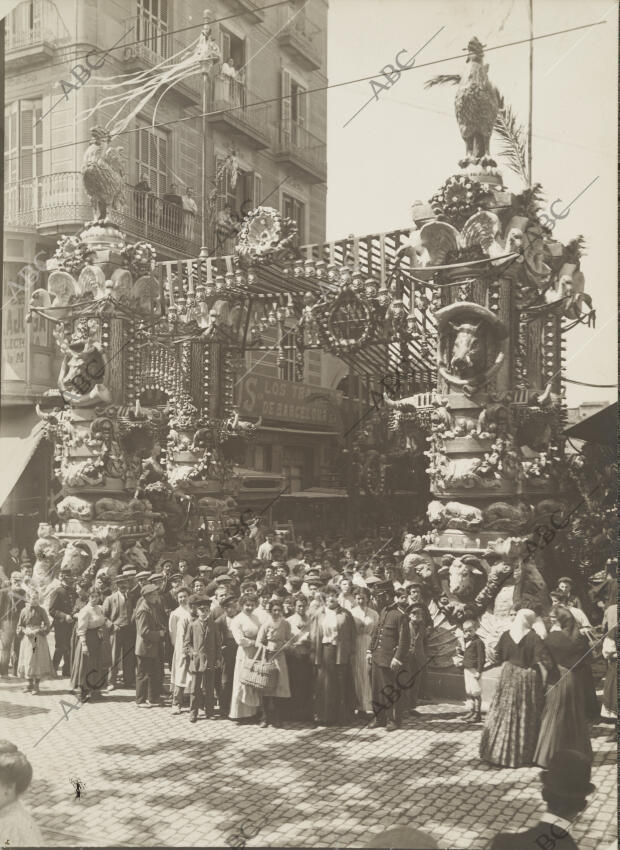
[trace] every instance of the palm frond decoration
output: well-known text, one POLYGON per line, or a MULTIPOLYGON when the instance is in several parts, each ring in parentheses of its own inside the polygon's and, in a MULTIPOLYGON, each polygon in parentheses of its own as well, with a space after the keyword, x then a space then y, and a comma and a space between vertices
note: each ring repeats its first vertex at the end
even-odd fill
POLYGON ((426 90, 437 85, 444 85, 449 83, 455 85, 459 84, 461 81, 461 75, 457 74, 451 74, 447 75, 438 75, 426 81, 424 86, 426 90))
POLYGON ((564 259, 566 262, 573 263, 579 268, 580 264, 580 260, 586 252, 586 242, 583 235, 579 235, 570 241, 566 246, 564 250, 564 259))
POLYGON ((527 166, 527 136, 524 127, 520 125, 511 107, 505 103, 504 98, 500 95, 500 108, 497 114, 494 131, 505 145, 498 155, 504 159, 509 169, 521 177, 525 183, 529 185, 530 179, 527 166))

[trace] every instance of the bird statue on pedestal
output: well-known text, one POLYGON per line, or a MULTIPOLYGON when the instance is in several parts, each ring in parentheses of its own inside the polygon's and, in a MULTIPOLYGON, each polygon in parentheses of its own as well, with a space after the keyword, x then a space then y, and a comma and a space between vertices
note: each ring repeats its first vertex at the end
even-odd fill
POLYGON ((84 187, 93 205, 95 221, 104 222, 109 208, 115 209, 122 203, 123 195, 123 178, 124 174, 118 148, 114 148, 110 145, 111 137, 109 132, 103 128, 96 126, 91 131, 92 140, 85 152, 81 170, 84 187))

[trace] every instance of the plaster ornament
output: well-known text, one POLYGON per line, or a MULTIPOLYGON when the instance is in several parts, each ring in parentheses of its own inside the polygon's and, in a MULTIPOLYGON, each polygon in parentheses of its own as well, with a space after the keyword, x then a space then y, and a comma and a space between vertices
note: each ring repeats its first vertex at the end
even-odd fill
POLYGON ((72 495, 68 495, 57 504, 56 511, 59 517, 64 520, 70 518, 74 518, 82 520, 87 520, 92 518, 93 514, 93 507, 92 503, 85 499, 72 495))
POLYGON ((444 504, 438 500, 434 500, 429 503, 427 510, 429 521, 433 526, 439 529, 449 528, 454 529, 470 530, 479 527, 483 521, 483 513, 479 508, 459 502, 454 501, 450 501, 444 504))

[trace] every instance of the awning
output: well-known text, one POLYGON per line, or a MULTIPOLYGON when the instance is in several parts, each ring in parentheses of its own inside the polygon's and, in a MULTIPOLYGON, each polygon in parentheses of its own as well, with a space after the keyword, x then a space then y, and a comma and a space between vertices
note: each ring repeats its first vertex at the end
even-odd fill
POLYGON ((347 492, 343 489, 337 489, 314 487, 291 493, 284 493, 280 498, 299 498, 310 499, 317 498, 321 499, 338 498, 347 498, 347 492))
POLYGON ((618 403, 616 402, 600 410, 568 428, 563 432, 566 436, 587 441, 615 447, 617 443, 618 403))
POLYGON ((0 418, 0 468, 2 473, 0 477, 0 509, 2 508, 27 466, 43 437, 43 423, 32 409, 25 410, 23 408, 4 409, 0 418))

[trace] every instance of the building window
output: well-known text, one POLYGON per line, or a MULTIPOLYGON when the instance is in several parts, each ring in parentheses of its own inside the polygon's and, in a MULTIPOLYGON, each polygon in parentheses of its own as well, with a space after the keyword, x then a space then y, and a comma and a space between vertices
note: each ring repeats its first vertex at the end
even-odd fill
POLYGON ((294 464, 290 465, 283 465, 282 470, 289 493, 300 492, 303 488, 303 468, 301 465, 294 464))
POLYGON ((238 73, 245 67, 245 39, 240 38, 233 33, 221 26, 221 41, 222 61, 225 62, 232 58, 236 72, 238 73))
POLYGON ((18 100, 9 105, 5 112, 5 180, 10 183, 41 176, 42 172, 42 120, 42 99, 35 100, 18 100))
POLYGON ((282 140, 285 144, 291 144, 304 147, 303 134, 303 129, 307 124, 307 105, 306 88, 301 84, 291 77, 290 73, 283 70, 281 76, 281 90, 282 98, 281 102, 282 140))
POLYGON ((295 198, 283 193, 282 198, 282 214, 296 222, 298 227, 299 237, 302 243, 305 241, 305 205, 295 198))
POLYGON ((166 193, 168 189, 167 181, 169 140, 166 134, 158 130, 147 129, 142 127, 137 134, 137 153, 136 162, 138 181, 144 176, 154 194, 160 196, 166 193))
POLYGON ((144 44, 151 50, 165 58, 169 55, 168 44, 168 32, 169 28, 168 11, 168 0, 137 0, 136 38, 144 44))

